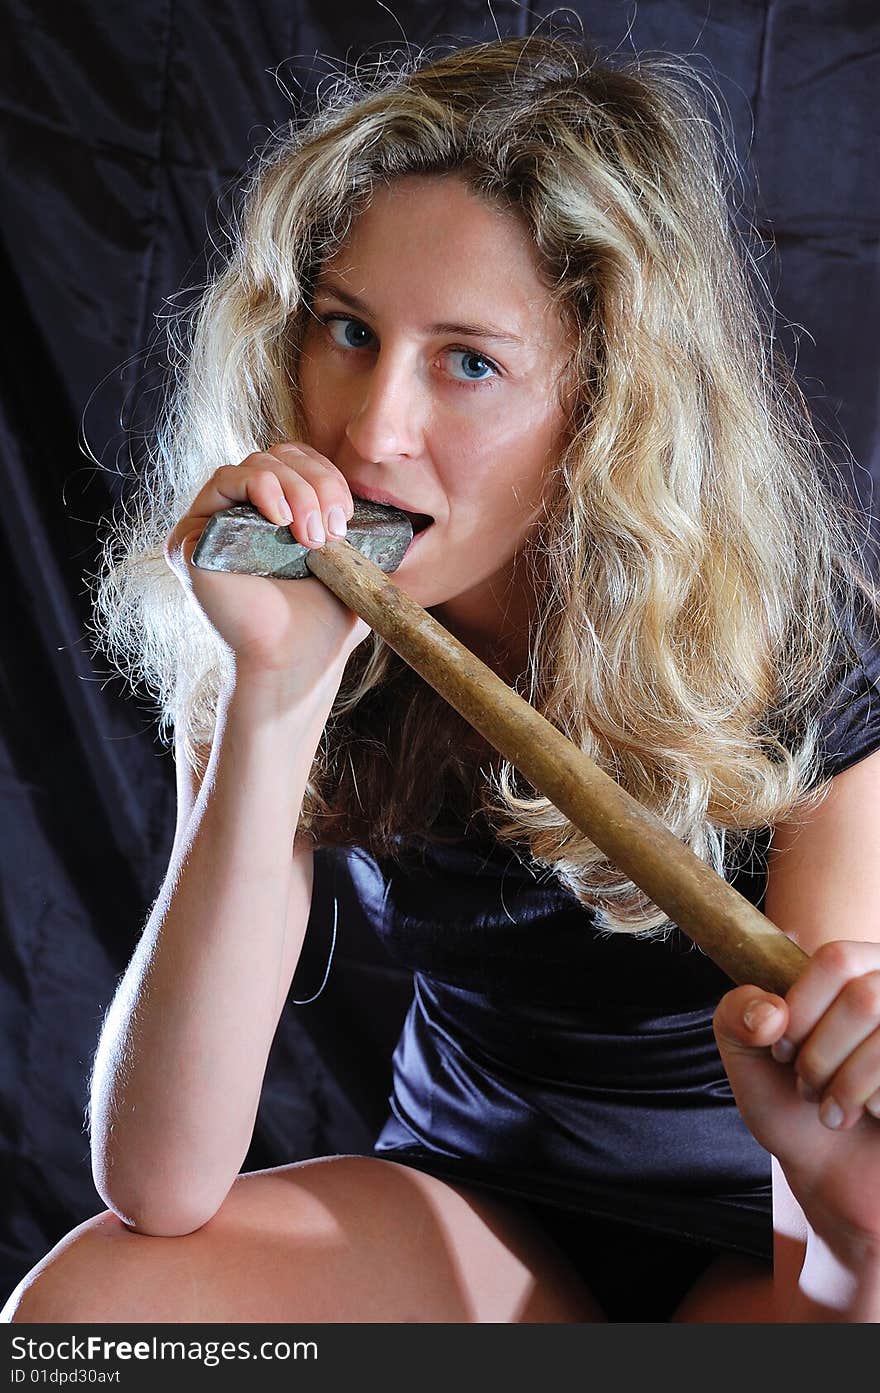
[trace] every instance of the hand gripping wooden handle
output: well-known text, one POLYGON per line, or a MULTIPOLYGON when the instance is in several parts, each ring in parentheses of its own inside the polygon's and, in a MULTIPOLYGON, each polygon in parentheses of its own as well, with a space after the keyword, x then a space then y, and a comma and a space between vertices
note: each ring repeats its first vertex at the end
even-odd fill
POLYGON ((368 624, 544 795, 601 849, 734 981, 784 995, 804 967, 807 957, 783 932, 685 845, 661 821, 620 786, 360 552, 343 540, 330 540, 321 548, 308 552, 307 568, 368 624))

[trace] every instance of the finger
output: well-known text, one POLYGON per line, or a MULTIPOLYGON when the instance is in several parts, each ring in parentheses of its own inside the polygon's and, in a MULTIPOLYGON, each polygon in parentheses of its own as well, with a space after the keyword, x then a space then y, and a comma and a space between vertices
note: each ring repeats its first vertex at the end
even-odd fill
POLYGON ((193 500, 186 514, 180 518, 165 539, 163 549, 166 562, 183 582, 190 580, 191 557, 197 542, 210 518, 235 503, 251 502, 271 521, 285 526, 291 521, 292 515, 279 482, 267 471, 256 471, 245 466, 223 466, 215 472, 193 500))
POLYGON ((815 1108, 797 1098, 791 1069, 776 1062, 767 1047, 786 1028, 787 1008, 783 999, 752 985, 732 989, 722 997, 713 1015, 713 1028, 722 1062, 739 1110, 747 1126, 762 1146, 780 1158, 783 1163, 802 1137, 804 1127, 816 1131, 815 1108))
MULTIPOLYGON (((249 455, 240 465, 227 465, 219 468, 196 497, 187 516, 179 525, 189 527, 194 519, 206 519, 234 504, 249 502, 270 521, 289 527, 299 543, 311 547, 322 545, 326 539, 321 520, 321 502, 313 484, 288 461, 264 451, 249 455)), ((316 461, 302 456, 299 461, 307 473, 316 473, 316 461)))
POLYGON ((196 545, 211 517, 236 503, 251 502, 268 520, 280 525, 288 525, 293 516, 277 478, 267 471, 255 471, 243 467, 225 466, 217 471, 193 501, 187 514, 178 521, 165 540, 163 549, 166 561, 182 582, 189 582, 192 569, 192 556, 196 545))
POLYGON ((341 478, 345 478, 332 461, 327 457, 305 442, 297 441, 283 441, 270 446, 267 453, 283 460, 299 458, 310 462, 329 475, 338 474, 341 478))
POLYGON ((844 1128, 858 1121, 868 1100, 880 1095, 880 970, 852 980, 844 987, 817 1027, 802 1046, 796 1061, 801 1096, 819 1103, 819 1117, 827 1126, 844 1128))
MULTIPOLYGON (((281 520, 278 514, 280 505, 284 498, 284 490, 277 476, 280 462, 268 454, 258 452, 248 456, 240 465, 225 465, 217 468, 194 498, 185 516, 176 526, 188 528, 193 520, 207 520, 217 512, 233 504, 253 502, 258 506, 257 498, 262 499, 267 514, 274 514, 269 520, 281 520)), ((283 521, 290 521, 285 515, 283 521)))
POLYGON ((844 1130, 858 1122, 865 1111, 876 1120, 880 1120, 880 1030, 874 1030, 850 1056, 830 1081, 820 1108, 820 1115, 827 1125, 832 1125, 826 1114, 830 1111, 829 1099, 841 1109, 842 1118, 836 1125, 844 1130))
POLYGON ((720 1036, 731 1049, 739 1052, 764 1051, 780 1037, 787 1024, 788 1014, 785 999, 751 985, 744 985, 733 989, 723 996, 716 1010, 713 1022, 716 1036, 720 1036))
POLYGON ((354 512, 354 502, 349 485, 344 475, 333 462, 310 446, 297 442, 282 442, 270 448, 269 453, 307 479, 314 489, 318 500, 318 507, 325 530, 330 535, 343 538, 346 534, 347 524, 354 512))
POLYGON ((840 940, 824 944, 811 956, 800 975, 786 995, 790 1016, 785 1035, 773 1048, 774 1057, 781 1062, 787 1062, 794 1057, 802 1044, 849 980, 880 968, 880 944, 840 940))
POLYGON ((320 500, 313 485, 299 471, 270 455, 271 468, 259 469, 248 473, 245 489, 248 500, 265 512, 269 509, 274 509, 277 519, 288 525, 296 540, 309 547, 324 545, 326 535, 321 521, 320 500))

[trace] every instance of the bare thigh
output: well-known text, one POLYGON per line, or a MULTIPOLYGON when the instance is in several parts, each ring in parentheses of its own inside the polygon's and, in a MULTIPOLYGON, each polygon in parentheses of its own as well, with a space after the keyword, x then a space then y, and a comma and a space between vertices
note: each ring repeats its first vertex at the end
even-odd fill
POLYGON ((71 1230, 23 1279, 0 1312, 0 1320, 24 1323, 149 1322, 287 1323, 292 1322, 598 1322, 605 1318, 567 1258, 533 1223, 500 1200, 385 1159, 359 1156, 331 1156, 238 1176, 219 1211, 200 1230, 174 1237, 147 1236, 125 1226, 109 1209, 71 1230))
POLYGON ((673 1323, 777 1323, 776 1304, 777 1297, 772 1267, 756 1258, 731 1254, 719 1257, 710 1265, 685 1296, 671 1319, 673 1323))

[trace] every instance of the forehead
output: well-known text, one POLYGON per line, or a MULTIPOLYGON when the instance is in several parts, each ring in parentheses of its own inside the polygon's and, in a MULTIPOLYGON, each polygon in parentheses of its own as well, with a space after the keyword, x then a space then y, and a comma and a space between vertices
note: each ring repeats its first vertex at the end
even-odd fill
POLYGON ((475 192, 457 175, 403 177, 378 187, 336 253, 322 265, 316 289, 332 281, 371 306, 406 311, 406 317, 423 322, 455 318, 494 323, 531 341, 543 340, 549 330, 555 338, 560 322, 541 274, 536 249, 524 221, 512 210, 502 208, 475 192))

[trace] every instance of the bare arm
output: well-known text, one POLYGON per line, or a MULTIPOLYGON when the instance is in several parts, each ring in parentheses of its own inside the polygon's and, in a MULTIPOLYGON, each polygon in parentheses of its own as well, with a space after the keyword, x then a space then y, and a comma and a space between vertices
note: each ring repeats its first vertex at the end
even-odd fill
POLYGON ((785 997, 785 1017, 778 1015, 775 1024, 754 1027, 757 1037, 746 1044, 736 1029, 736 1001, 742 1008, 756 994, 752 987, 737 988, 723 1012, 722 1035, 727 1035, 726 1067, 748 1126, 773 1157, 775 1319, 784 1322, 880 1320, 880 1205, 874 1180, 880 1160, 880 1122, 864 1107, 878 1088, 880 968, 880 751, 836 775, 825 801, 800 822, 776 825, 769 861, 765 913, 810 955, 810 961, 785 997), (844 1111, 842 1127, 822 1125, 819 1099, 832 1096, 844 1111), (782 1033, 794 1046, 777 1063, 768 1053, 782 1033), (801 1099, 795 1086, 795 1075, 815 1091, 816 1101, 801 1099))
POLYGON ((91 1091, 92 1170, 96 1188, 110 1208, 131 1227, 157 1235, 190 1232, 208 1221, 224 1201, 249 1148, 271 1043, 303 944, 312 894, 312 858, 308 845, 294 845, 305 785, 350 652, 369 634, 368 626, 315 578, 296 580, 215 572, 193 565, 193 551, 210 518, 233 503, 249 502, 307 546, 311 513, 353 515, 353 498, 337 466, 305 443, 283 442, 214 471, 165 540, 165 558, 193 603, 233 657, 233 677, 219 701, 211 753, 201 788, 195 791, 178 749, 179 810, 175 841, 165 881, 105 1019, 94 1061, 91 1091))
POLYGON ((177 750, 179 798, 177 833, 165 881, 106 1018, 95 1056, 91 1095, 92 1164, 95 1185, 107 1205, 135 1229, 152 1234, 185 1233, 202 1225, 219 1209, 250 1146, 269 1051, 300 954, 308 920, 312 889, 312 852, 308 841, 293 842, 306 781, 342 673, 331 670, 318 688, 293 697, 263 673, 253 683, 239 678, 221 705, 209 763, 200 790, 177 750))

